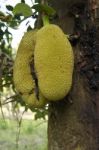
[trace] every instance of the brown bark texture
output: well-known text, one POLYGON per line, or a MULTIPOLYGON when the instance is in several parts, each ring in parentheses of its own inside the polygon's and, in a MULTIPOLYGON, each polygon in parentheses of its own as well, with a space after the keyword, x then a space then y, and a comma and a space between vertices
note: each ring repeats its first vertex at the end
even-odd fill
POLYGON ((99 86, 99 47, 99 29, 98 24, 99 26, 98 19, 98 4, 90 0, 89 1, 81 0, 52 0, 48 2, 57 12, 56 17, 52 21, 57 24, 63 29, 64 33, 71 35, 71 44, 73 45, 73 49, 75 58, 75 63, 73 77, 73 82, 71 90, 64 100, 52 103, 50 103, 49 108, 48 132, 48 150, 99 150, 99 86))

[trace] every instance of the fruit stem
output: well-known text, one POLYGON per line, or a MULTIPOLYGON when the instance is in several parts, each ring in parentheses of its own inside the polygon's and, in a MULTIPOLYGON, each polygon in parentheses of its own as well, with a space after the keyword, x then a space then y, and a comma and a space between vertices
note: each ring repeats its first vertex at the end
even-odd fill
POLYGON ((50 24, 49 19, 50 18, 46 15, 44 15, 42 16, 43 24, 44 26, 50 24))
MULTIPOLYGON (((42 16, 43 26, 50 24, 49 20, 49 16, 44 13, 46 12, 42 12, 42 16)), ((47 0, 41 0, 41 4, 43 5, 47 4, 47 0)))

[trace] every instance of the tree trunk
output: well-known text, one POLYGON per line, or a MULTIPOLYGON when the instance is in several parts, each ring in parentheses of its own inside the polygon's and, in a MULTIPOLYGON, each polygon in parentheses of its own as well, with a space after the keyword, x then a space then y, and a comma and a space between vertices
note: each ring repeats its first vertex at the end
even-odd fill
MULTIPOLYGON (((49 3, 56 9, 58 17, 54 19, 54 22, 58 24, 63 30, 66 34, 73 34, 77 33, 78 36, 80 32, 80 38, 73 47, 75 58, 75 64, 73 78, 73 83, 72 88, 68 96, 62 101, 55 102, 50 103, 49 108, 48 132, 48 150, 99 150, 99 98, 99 94, 98 87, 92 86, 90 81, 91 81, 93 76, 91 76, 91 73, 93 73, 93 65, 95 61, 95 59, 91 59, 93 56, 84 56, 85 45, 83 46, 83 50, 81 50, 81 40, 84 32, 86 35, 88 31, 86 28, 91 28, 90 30, 95 26, 94 9, 92 13, 92 14, 87 12, 92 10, 90 6, 89 8, 89 2, 82 0, 51 0, 49 3), (84 65, 86 63, 85 67, 87 67, 87 71, 86 71, 82 69, 84 65), (81 17, 81 21, 79 25, 75 24, 79 21, 80 16, 81 17), (88 70, 89 64, 91 64, 92 68, 88 70), (91 16, 86 17, 86 14, 91 16), (80 58, 82 57, 83 59, 80 58)), ((93 5, 90 4, 91 5, 93 10, 93 5)), ((85 39, 85 43, 86 41, 88 39, 85 39)), ((99 43, 98 45, 97 43, 98 47, 99 49, 99 43)), ((94 78, 95 76, 97 74, 94 74, 94 78)), ((96 26, 97 30, 99 29, 96 26)), ((98 58, 99 60, 99 56, 98 54, 98 58)), ((98 37, 98 32, 97 35, 98 37)), ((94 41, 93 44, 95 43, 94 41)), ((88 47, 88 42, 87 45, 88 47)))

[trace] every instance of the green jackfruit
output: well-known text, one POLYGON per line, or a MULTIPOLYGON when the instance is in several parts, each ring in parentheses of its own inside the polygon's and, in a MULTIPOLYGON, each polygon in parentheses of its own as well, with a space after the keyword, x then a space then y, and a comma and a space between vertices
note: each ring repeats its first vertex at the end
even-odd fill
POLYGON ((63 99, 68 93, 71 87, 72 81, 73 68, 74 62, 73 51, 71 46, 66 36, 58 26, 50 24, 43 27, 37 32, 36 37, 36 44, 34 54, 34 61, 36 73, 38 80, 39 89, 44 96, 45 97, 49 100, 50 100, 54 101, 63 99))
POLYGON ((14 83, 16 88, 22 95, 23 100, 29 105, 36 107, 43 107, 45 104, 45 99, 40 93, 39 101, 37 98, 35 92, 35 80, 33 80, 33 78, 31 74, 30 64, 32 60, 33 61, 35 44, 36 40, 36 32, 38 31, 30 31, 26 33, 25 34, 22 39, 19 46, 15 61, 13 69, 13 77, 14 83))

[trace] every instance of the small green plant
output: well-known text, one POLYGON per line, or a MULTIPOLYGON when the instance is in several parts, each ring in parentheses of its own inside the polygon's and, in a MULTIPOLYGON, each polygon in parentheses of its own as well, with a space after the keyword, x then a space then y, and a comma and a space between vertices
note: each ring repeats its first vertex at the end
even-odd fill
POLYGON ((8 125, 7 121, 3 120, 1 120, 0 123, 0 129, 4 130, 8 129, 8 125))
POLYGON ((27 127, 26 132, 28 134, 32 134, 33 132, 33 127, 30 122, 27 127))

